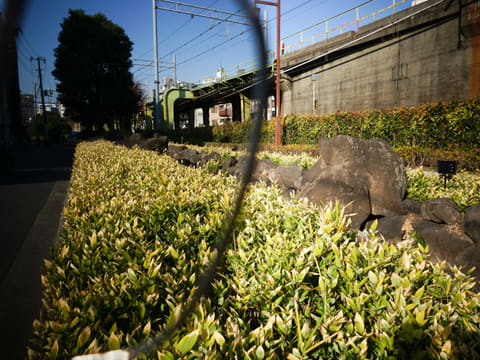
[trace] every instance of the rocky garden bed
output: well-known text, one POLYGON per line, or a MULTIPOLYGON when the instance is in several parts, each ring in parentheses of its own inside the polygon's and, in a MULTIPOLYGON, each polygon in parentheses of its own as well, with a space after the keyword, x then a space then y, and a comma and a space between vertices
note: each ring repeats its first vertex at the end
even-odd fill
MULTIPOLYGON (((435 260, 429 235, 409 236, 406 230, 399 239, 385 241, 380 235, 383 220, 406 215, 405 229, 414 223, 410 218, 414 213, 433 226, 453 226, 436 222, 463 221, 462 236, 468 237, 469 246, 476 246, 468 233, 471 211, 459 217, 455 210, 440 214, 437 203, 406 201, 407 181, 403 165, 382 141, 366 143, 341 136, 323 144, 326 154, 307 170, 300 165, 278 164, 270 160, 258 160, 255 178, 235 227, 234 240, 212 285, 184 326, 156 351, 142 356, 150 359, 198 358, 219 359, 394 358, 478 358, 480 353, 480 295, 474 290, 475 278, 435 260), (338 198, 332 194, 338 187, 346 197, 338 198), (334 151, 339 143, 343 152, 334 151), (376 163, 367 163, 370 156, 376 163)), ((241 157, 200 153, 181 146, 162 146, 169 156, 161 155, 135 147, 131 149, 102 141, 77 145, 69 198, 61 238, 46 266, 44 306, 36 323, 28 357, 35 359, 70 357, 74 355, 137 347, 163 330, 178 314, 211 257, 211 249, 228 214, 238 184, 235 177, 212 171, 219 162, 228 174, 237 175, 244 163, 241 157)))

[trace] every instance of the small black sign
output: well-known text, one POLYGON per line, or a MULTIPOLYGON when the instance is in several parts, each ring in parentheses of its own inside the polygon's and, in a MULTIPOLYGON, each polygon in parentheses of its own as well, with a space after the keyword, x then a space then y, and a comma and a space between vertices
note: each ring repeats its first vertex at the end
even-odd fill
POLYGON ((451 161, 439 160, 437 163, 437 168, 438 168, 437 172, 442 175, 456 175, 457 165, 456 161, 451 161))

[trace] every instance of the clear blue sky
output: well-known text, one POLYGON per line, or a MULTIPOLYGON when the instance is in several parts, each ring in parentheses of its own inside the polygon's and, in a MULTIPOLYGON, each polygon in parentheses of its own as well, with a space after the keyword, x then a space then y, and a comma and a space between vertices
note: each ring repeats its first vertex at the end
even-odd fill
MULTIPOLYGON (((53 49, 57 46, 61 23, 68 14, 68 9, 84 9, 87 14, 103 13, 113 22, 121 26, 134 44, 132 58, 137 59, 153 60, 153 20, 151 0, 31 0, 25 12, 22 24, 22 32, 17 41, 19 56, 20 87, 22 93, 33 94, 33 82, 38 82, 37 65, 30 61, 30 57, 44 56, 47 62, 41 66, 44 80, 44 89, 55 89, 55 80, 51 74, 54 67, 53 49)), ((221 23, 213 20, 185 15, 163 10, 157 10, 159 60, 171 63, 174 54, 177 62, 177 79, 192 82, 213 76, 220 66, 228 70, 234 68, 240 63, 247 62, 255 56, 252 45, 253 37, 252 32, 242 25, 221 23)), ((343 0, 281 0, 281 38, 285 37, 363 3, 365 1, 343 0)), ((181 0, 181 2, 228 11, 236 12, 240 8, 235 0, 181 0)), ((154 75, 153 67, 143 67, 135 65, 131 70, 135 80, 140 82, 152 94, 154 75)), ((261 15, 263 19, 263 9, 267 9, 268 27, 268 44, 270 49, 275 49, 276 25, 276 7, 261 5, 261 15)), ((392 4, 392 0, 373 0, 371 4, 361 9, 360 17, 392 4)), ((302 34, 304 39, 325 30, 325 24, 302 34)), ((355 11, 336 21, 343 24, 355 18, 355 11)), ((173 69, 165 69, 159 74, 160 80, 167 76, 173 77, 173 69)), ((300 39, 300 34, 284 41, 287 46, 300 39)), ((335 21, 330 21, 328 25, 329 30, 335 26, 335 21)), ((410 6, 410 1, 406 1, 399 9, 410 6)), ((6 0, 0 0, 1 10, 6 0)), ((389 10, 385 15, 391 14, 393 10, 389 10)), ((134 59, 135 64, 142 63, 134 59)), ((249 66, 245 63, 240 68, 249 66)))

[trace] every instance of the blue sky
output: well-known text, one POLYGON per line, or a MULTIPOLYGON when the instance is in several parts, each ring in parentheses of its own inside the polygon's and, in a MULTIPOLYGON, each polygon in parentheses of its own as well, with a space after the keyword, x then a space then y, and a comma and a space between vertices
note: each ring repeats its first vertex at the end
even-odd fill
MULTIPOLYGON (((33 94, 33 82, 38 83, 37 65, 30 61, 30 57, 44 56, 47 62, 41 66, 44 80, 44 89, 55 89, 55 80, 51 74, 54 67, 54 58, 53 51, 56 46, 61 23, 68 14, 68 9, 84 9, 87 14, 103 13, 113 22, 121 26, 134 44, 132 58, 153 61, 153 20, 152 0, 31 0, 25 12, 22 24, 22 32, 17 41, 19 56, 20 87, 22 93, 33 94)), ((248 67, 255 55, 252 44, 253 38, 252 32, 244 25, 228 24, 196 16, 192 18, 188 15, 157 9, 158 43, 159 59, 167 65, 171 65, 175 54, 177 65, 177 79, 192 82, 214 76, 220 65, 227 70, 248 67)), ((365 1, 341 0, 281 0, 281 38, 285 37, 359 5, 365 1)), ((234 12, 239 11, 238 3, 233 0, 182 0, 180 2, 234 12)), ((153 67, 144 67, 136 65, 131 70, 135 79, 151 94, 153 87, 154 74, 153 67)), ((271 50, 275 49, 276 25, 276 7, 260 5, 262 19, 264 9, 267 10, 268 27, 268 45, 271 50)), ((392 0, 373 0, 370 4, 363 6, 360 10, 361 17, 392 4, 392 0)), ((329 21, 328 29, 355 19, 356 14, 354 10, 338 19, 329 21)), ((326 25, 322 24, 302 34, 304 39, 324 31, 326 25)), ((173 70, 166 68, 160 73, 159 78, 173 76, 173 70)), ((287 47, 301 38, 298 34, 284 41, 287 47)), ((401 9, 410 6, 410 0, 397 7, 401 9)), ((145 64, 145 61, 133 60, 134 64, 145 64)), ((4 0, 0 0, 0 9, 3 9, 4 0)), ((382 14, 387 15, 393 13, 391 9, 382 14)))

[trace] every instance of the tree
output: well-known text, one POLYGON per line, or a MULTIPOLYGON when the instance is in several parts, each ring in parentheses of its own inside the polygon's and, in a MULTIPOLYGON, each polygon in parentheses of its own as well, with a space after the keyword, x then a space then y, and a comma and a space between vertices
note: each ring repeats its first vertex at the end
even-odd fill
POLYGON ((132 65, 130 58, 133 44, 120 26, 113 23, 102 14, 88 15, 82 10, 70 10, 68 18, 64 18, 58 38, 58 47, 54 50, 55 60, 55 68, 52 73, 58 81, 57 88, 59 95, 58 99, 65 106, 67 116, 73 120, 78 121, 89 131, 100 131, 106 124, 109 130, 118 130, 129 131, 132 115, 138 110, 138 96, 134 90, 132 75, 129 70, 132 65))

